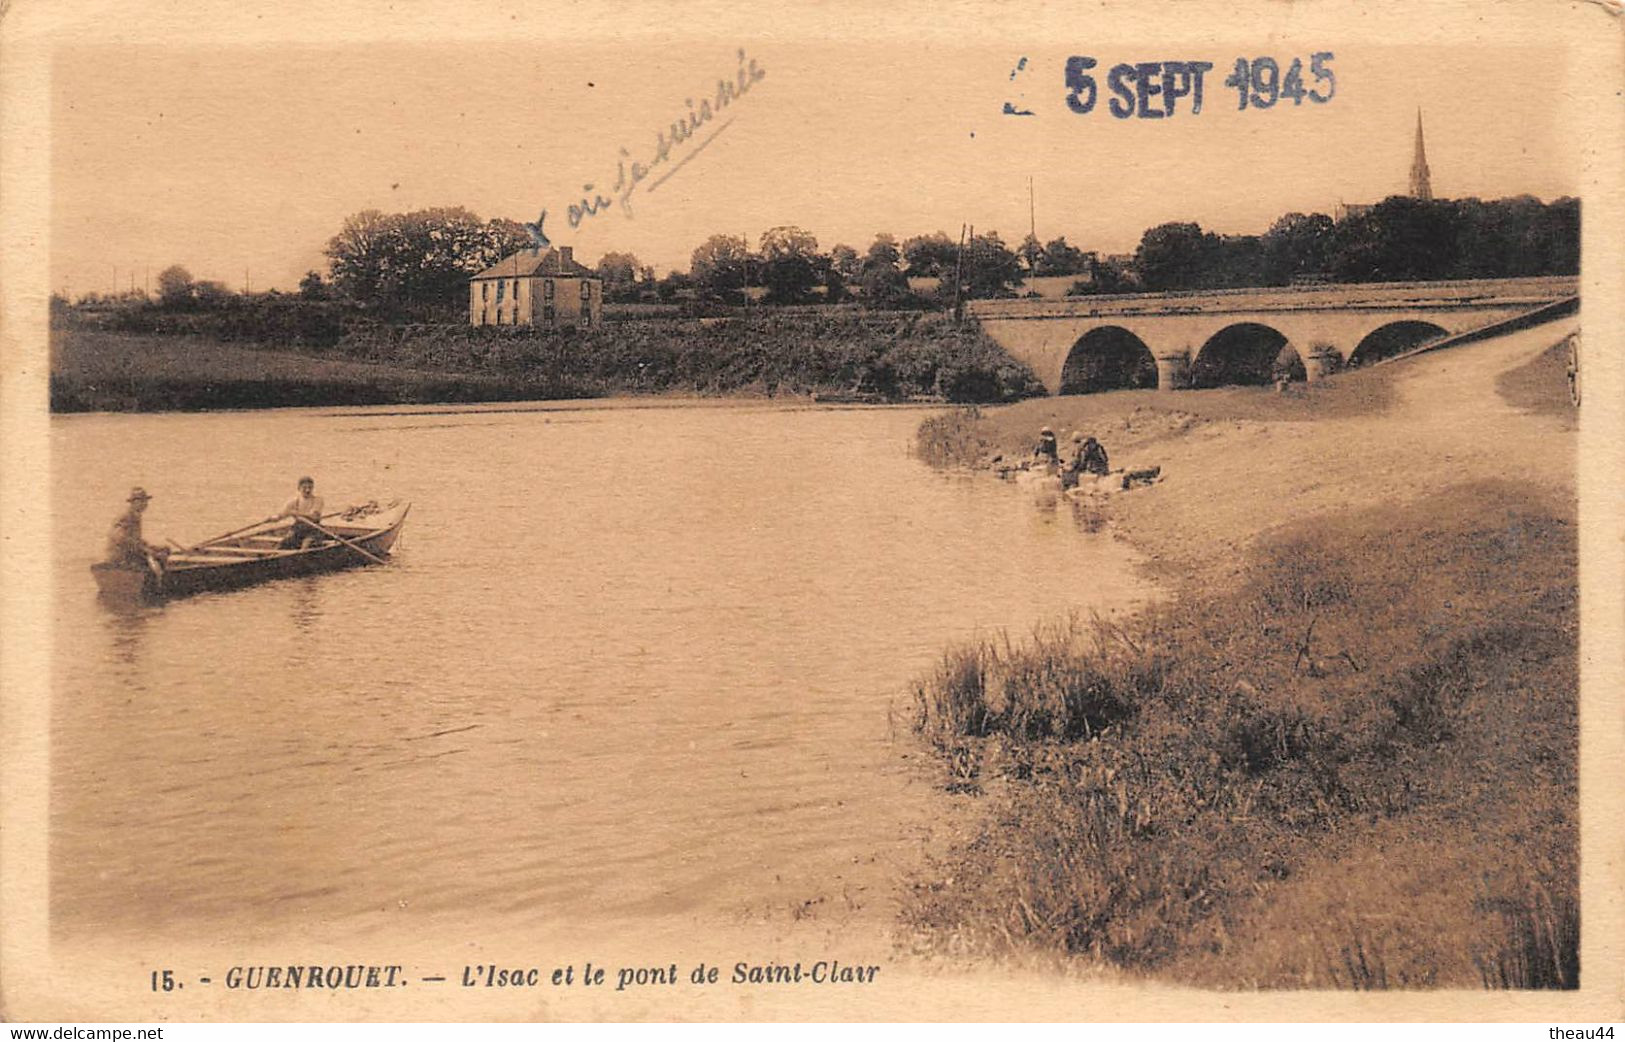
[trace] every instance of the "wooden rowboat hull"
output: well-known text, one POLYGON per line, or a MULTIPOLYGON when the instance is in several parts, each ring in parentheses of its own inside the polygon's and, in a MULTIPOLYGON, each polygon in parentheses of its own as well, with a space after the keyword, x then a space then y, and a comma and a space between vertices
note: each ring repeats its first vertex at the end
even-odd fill
MULTIPOLYGON (((336 541, 294 550, 242 549, 250 546, 255 537, 219 544, 219 550, 199 555, 175 555, 161 572, 99 563, 90 567, 102 596, 111 599, 167 599, 207 591, 235 589, 273 580, 327 573, 375 563, 352 547, 336 541), (246 555, 231 557, 232 552, 246 555)), ((402 504, 389 509, 375 521, 369 517, 368 528, 360 531, 342 522, 328 522, 328 527, 376 557, 386 558, 400 534, 410 504, 402 504)), ((268 538, 262 534, 257 540, 262 543, 268 538)))

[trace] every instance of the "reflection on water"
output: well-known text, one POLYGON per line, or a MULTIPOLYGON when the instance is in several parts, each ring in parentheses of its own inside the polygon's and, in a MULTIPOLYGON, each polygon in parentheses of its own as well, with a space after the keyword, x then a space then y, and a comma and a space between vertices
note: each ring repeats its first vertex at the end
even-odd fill
POLYGON ((124 929, 169 935, 318 923, 335 934, 418 928, 438 918, 494 916, 519 927, 678 913, 709 923, 858 886, 854 872, 891 879, 938 794, 913 780, 906 745, 888 738, 890 708, 950 641, 1080 608, 1112 608, 1138 595, 1124 551, 1107 537, 1082 535, 1071 511, 1042 510, 1008 485, 931 473, 905 451, 920 412, 743 407, 597 408, 563 410, 379 413, 296 410, 256 415, 58 417, 52 421, 56 658, 53 680, 51 881, 53 921, 60 932, 124 929), (87 568, 131 483, 154 491, 146 537, 195 541, 275 510, 308 471, 331 506, 401 495, 415 504, 393 564, 118 611, 98 602, 87 568))
POLYGON ((309 635, 321 622, 321 576, 309 576, 289 580, 290 592, 288 617, 295 632, 301 635, 309 635))
POLYGON ((98 599, 102 610, 97 616, 105 630, 106 642, 111 653, 110 660, 122 669, 128 679, 138 682, 143 673, 142 665, 143 638, 150 618, 161 611, 161 607, 123 598, 110 597, 98 599))

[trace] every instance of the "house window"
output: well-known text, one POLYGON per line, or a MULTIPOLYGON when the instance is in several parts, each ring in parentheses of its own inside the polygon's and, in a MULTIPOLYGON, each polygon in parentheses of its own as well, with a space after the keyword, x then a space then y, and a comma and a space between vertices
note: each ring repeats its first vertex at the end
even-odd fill
MULTIPOLYGON (((496 325, 502 325, 502 312, 499 308, 495 313, 496 325)), ((499 293, 499 299, 500 297, 500 291, 499 293)))
POLYGON ((580 285, 580 295, 583 302, 589 301, 591 296, 591 282, 583 280, 580 285))
POLYGON ((544 305, 543 312, 544 321, 548 328, 553 328, 555 321, 555 310, 553 305, 550 303, 544 305))
POLYGON ((496 285, 496 300, 500 303, 504 298, 504 294, 506 283, 499 280, 496 285))
POLYGON ((550 279, 543 281, 544 295, 544 299, 548 301, 552 301, 554 297, 554 281, 550 279))
POLYGON ((481 298, 483 302, 489 299, 489 282, 482 282, 481 287, 481 298))

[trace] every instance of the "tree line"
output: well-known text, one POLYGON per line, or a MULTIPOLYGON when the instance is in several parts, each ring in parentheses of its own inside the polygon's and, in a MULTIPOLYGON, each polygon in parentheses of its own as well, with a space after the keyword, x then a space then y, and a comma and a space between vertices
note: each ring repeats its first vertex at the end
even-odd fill
POLYGON ((1189 290, 1287 285, 1299 281, 1360 282, 1492 278, 1577 274, 1579 269, 1580 200, 1566 196, 1548 204, 1528 195, 1499 200, 1423 200, 1397 195, 1335 221, 1325 214, 1287 213, 1260 236, 1219 236, 1190 223, 1167 223, 1146 231, 1130 263, 1115 273, 1123 282, 1148 291, 1189 290))
MULTIPOLYGON (((842 242, 825 251, 809 231, 789 224, 766 230, 753 245, 744 236, 712 235, 693 251, 688 269, 657 278, 653 269, 628 252, 606 252, 593 269, 604 282, 605 300, 624 303, 693 301, 740 305, 750 298, 772 305, 840 302, 855 296, 872 309, 930 309, 961 300, 1015 296, 1030 278, 1073 276, 1069 294, 1283 286, 1302 281, 1368 282, 1576 274, 1579 262, 1579 200, 1565 197, 1548 204, 1528 195, 1499 200, 1419 200, 1398 195, 1335 220, 1324 213, 1288 213, 1261 235, 1219 235, 1193 222, 1169 222, 1146 230, 1133 254, 1104 258, 1058 237, 1043 243, 1031 234, 1013 249, 993 230, 955 239, 941 231, 904 238, 880 232, 862 253, 842 242)), ((468 277, 533 244, 522 223, 504 219, 483 220, 462 207, 447 207, 392 214, 371 210, 352 215, 326 245, 327 272, 309 271, 299 284, 299 299, 332 303, 391 320, 458 320, 466 302, 468 277)), ((197 281, 179 264, 159 274, 157 305, 170 310, 210 310, 229 306, 236 295, 219 282, 197 281)))

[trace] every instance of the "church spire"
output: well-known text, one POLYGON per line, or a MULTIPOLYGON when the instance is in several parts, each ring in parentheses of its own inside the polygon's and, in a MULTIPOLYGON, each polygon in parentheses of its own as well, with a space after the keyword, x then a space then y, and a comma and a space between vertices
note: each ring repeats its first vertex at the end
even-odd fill
POLYGON ((1433 198, 1430 181, 1430 174, 1425 155, 1422 121, 1420 110, 1418 108, 1413 163, 1410 171, 1409 194, 1414 198, 1426 201, 1433 198))

